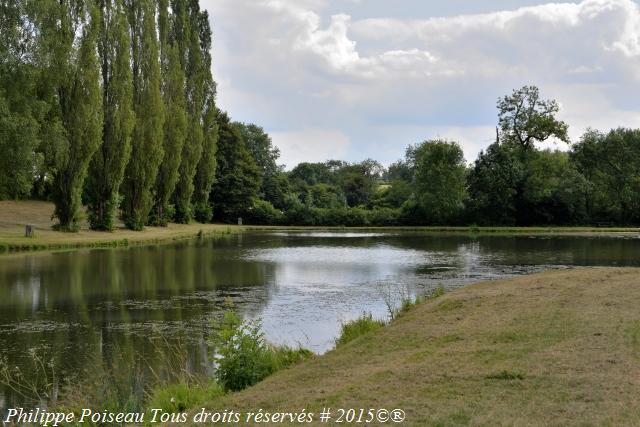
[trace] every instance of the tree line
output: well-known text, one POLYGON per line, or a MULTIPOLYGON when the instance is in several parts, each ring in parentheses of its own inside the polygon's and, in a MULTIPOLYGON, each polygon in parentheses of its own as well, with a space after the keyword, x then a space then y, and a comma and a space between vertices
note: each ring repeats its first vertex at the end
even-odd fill
POLYGON ((53 200, 59 230, 76 230, 86 208, 90 228, 97 230, 112 230, 117 214, 128 228, 139 230, 148 224, 166 225, 168 221, 189 222, 195 217, 207 221, 211 216, 209 198, 214 179, 220 113, 215 104, 216 86, 211 74, 211 32, 208 15, 194 0, 1 0, 0 5, 0 147, 3 154, 0 160, 0 198, 40 197, 53 200))
POLYGON ((498 120, 495 142, 481 152, 473 164, 467 166, 460 144, 446 140, 429 140, 408 147, 404 158, 385 168, 373 159, 354 164, 335 160, 319 163, 301 163, 287 173, 276 167, 277 152, 269 152, 268 135, 262 133, 262 142, 257 144, 254 137, 248 138, 250 150, 260 159, 264 178, 252 208, 245 213, 253 223, 270 224, 353 226, 438 225, 528 226, 537 225, 634 225, 640 224, 640 130, 619 128, 605 133, 590 129, 567 151, 538 148, 541 142, 552 140, 559 144, 570 144, 567 124, 556 118, 560 108, 556 101, 543 99, 536 86, 525 86, 497 100, 498 120))
POLYGON ((211 72, 212 33, 207 12, 201 9, 197 0, 0 0, 0 199, 39 198, 53 201, 59 230, 76 231, 85 215, 92 230, 112 230, 118 218, 129 228, 139 230, 148 225, 164 226, 171 222, 234 222, 241 216, 247 223, 297 225, 529 225, 636 224, 640 222, 640 131, 620 128, 604 133, 589 129, 568 151, 540 150, 539 143, 550 139, 569 144, 567 124, 557 119, 558 102, 542 98, 537 87, 525 86, 499 99, 496 139, 470 166, 466 164, 460 144, 450 140, 430 140, 408 147, 404 158, 386 168, 374 160, 351 163, 335 160, 319 163, 302 163, 287 171, 278 163, 279 153, 268 134, 258 125, 235 122, 215 105, 216 85, 211 72))

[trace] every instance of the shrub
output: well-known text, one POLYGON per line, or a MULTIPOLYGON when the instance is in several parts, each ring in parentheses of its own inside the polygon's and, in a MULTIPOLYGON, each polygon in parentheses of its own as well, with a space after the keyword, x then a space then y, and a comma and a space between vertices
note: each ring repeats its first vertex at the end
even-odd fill
POLYGON ((320 215, 319 213, 319 209, 305 206, 305 205, 300 204, 294 206, 286 211, 285 216, 285 223, 288 225, 298 225, 307 226, 320 225, 321 223, 319 220, 320 215))
POLYGON ((402 204, 400 211, 400 217, 399 219, 402 224, 416 226, 425 224, 425 215, 415 198, 412 196, 406 201, 402 204))
POLYGON ((337 347, 344 345, 352 341, 361 336, 385 326, 385 322, 381 320, 373 320, 371 313, 365 314, 354 320, 341 324, 341 333, 335 342, 337 347))
POLYGON ((343 208, 323 209, 319 209, 318 225, 351 227, 364 226, 370 225, 370 219, 369 219, 371 211, 358 207, 352 208, 343 208))
POLYGON ((298 204, 285 211, 281 218, 282 222, 287 225, 314 226, 350 227, 375 226, 391 226, 400 224, 401 209, 381 208, 377 208, 373 210, 369 210, 359 207, 318 208, 300 204, 298 204))
POLYGON ((440 284, 432 290, 429 296, 430 299, 434 299, 440 297, 446 293, 446 289, 445 289, 444 285, 440 284))
POLYGON ((224 315, 220 330, 213 342, 215 358, 218 366, 215 375, 218 382, 226 391, 239 391, 257 383, 278 370, 299 362, 311 356, 312 352, 302 349, 295 350, 288 347, 275 347, 268 344, 261 329, 261 321, 243 321, 232 311, 228 311, 224 315))
POLYGON ((282 223, 284 219, 284 214, 273 206, 270 202, 262 200, 255 200, 250 210, 245 211, 245 219, 247 224, 262 225, 277 225, 282 223))
POLYGON ((384 208, 377 208, 366 212, 368 215, 368 223, 373 226, 394 226, 399 225, 401 212, 400 209, 384 208))

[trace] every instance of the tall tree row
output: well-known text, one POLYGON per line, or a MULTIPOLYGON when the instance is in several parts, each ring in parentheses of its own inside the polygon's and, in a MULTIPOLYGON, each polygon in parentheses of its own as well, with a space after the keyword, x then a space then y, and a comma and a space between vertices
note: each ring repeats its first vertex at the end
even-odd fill
POLYGON ((181 54, 181 60, 186 79, 185 91, 188 120, 187 136, 183 147, 179 169, 179 177, 174 194, 175 212, 175 221, 183 223, 189 222, 193 217, 192 197, 194 192, 193 180, 202 154, 203 138, 203 117, 205 101, 205 84, 209 70, 205 70, 201 47, 199 27, 201 15, 198 0, 172 0, 172 7, 175 19, 174 37, 181 54))
POLYGON ((40 28, 43 70, 42 93, 50 108, 43 124, 43 134, 47 135, 46 155, 53 180, 52 197, 55 204, 55 215, 59 221, 58 228, 62 230, 76 230, 82 213, 82 191, 89 164, 102 139, 102 99, 99 81, 99 67, 96 47, 99 30, 99 18, 97 10, 92 2, 44 0, 33 5, 37 8, 36 20, 40 28))
POLYGON ((211 31, 207 12, 203 11, 199 16, 198 23, 201 55, 203 63, 204 81, 204 113, 202 121, 203 136, 201 157, 197 165, 194 181, 194 188, 193 201, 195 218, 201 222, 208 222, 212 219, 213 207, 209 200, 215 178, 218 135, 218 128, 217 121, 218 111, 215 104, 216 86, 211 74, 211 31))
POLYGON ((100 0, 100 35, 98 45, 101 71, 104 120, 101 146, 96 152, 91 162, 86 195, 88 203, 90 227, 97 230, 113 230, 115 213, 119 203, 119 188, 124 177, 125 168, 129 160, 131 151, 131 135, 134 125, 133 102, 133 88, 130 51, 131 43, 123 0, 100 0))
POLYGON ((185 77, 180 58, 179 47, 174 37, 170 37, 170 33, 174 32, 175 20, 169 15, 168 6, 168 0, 159 0, 158 4, 159 20, 160 55, 162 71, 162 92, 165 108, 164 139, 164 159, 158 172, 155 188, 156 198, 155 207, 151 217, 151 224, 165 226, 172 218, 170 207, 170 200, 176 186, 179 176, 179 167, 181 163, 181 156, 186 137, 187 125, 187 120, 185 94, 185 77))
POLYGON ((140 230, 145 226, 154 203, 153 188, 156 182, 157 173, 164 156, 163 142, 164 108, 160 91, 161 81, 158 40, 156 30, 156 9, 153 0, 127 0, 127 4, 132 47, 133 89, 133 109, 135 113, 136 121, 133 132, 131 158, 127 166, 123 188, 122 216, 126 226, 135 230, 140 230))
POLYGON ((91 229, 112 231, 118 214, 128 228, 140 230, 147 224, 165 225, 170 221, 188 222, 195 216, 202 221, 211 220, 213 209, 209 199, 215 176, 219 113, 215 103, 216 86, 211 73, 211 32, 208 13, 200 9, 198 0, 0 0, 0 151, 0 199, 34 196, 53 199, 59 230, 75 231, 87 213, 91 229))

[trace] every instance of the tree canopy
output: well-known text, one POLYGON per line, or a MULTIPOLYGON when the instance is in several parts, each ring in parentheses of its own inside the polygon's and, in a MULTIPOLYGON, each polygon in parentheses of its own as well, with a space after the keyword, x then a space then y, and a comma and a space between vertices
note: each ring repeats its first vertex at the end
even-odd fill
POLYGON ((196 0, 20 0, 0 2, 0 151, 0 198, 43 198, 53 201, 59 230, 75 231, 87 212, 90 228, 113 231, 119 220, 135 231, 149 224, 163 226, 170 222, 211 221, 235 222, 239 216, 257 224, 326 225, 333 226, 427 224, 536 225, 613 224, 640 224, 640 130, 619 128, 606 132, 590 130, 568 151, 542 150, 539 143, 553 139, 569 143, 567 124, 558 119, 560 104, 554 99, 543 99, 537 86, 525 86, 498 100, 496 141, 481 151, 473 163, 467 165, 459 142, 440 139, 407 145, 404 157, 386 167, 371 158, 353 162, 334 160, 301 163, 288 170, 278 163, 280 152, 266 130, 258 124, 234 121, 216 105, 217 86, 211 72, 213 39, 209 17, 196 0))
POLYGON ((498 117, 500 132, 500 138, 505 142, 520 144, 525 149, 531 149, 535 142, 542 142, 552 137, 564 142, 568 143, 568 125, 562 121, 557 120, 555 116, 559 110, 559 106, 556 100, 545 100, 540 97, 539 89, 534 86, 525 86, 520 89, 514 90, 512 94, 499 99, 497 106, 499 112, 498 117))

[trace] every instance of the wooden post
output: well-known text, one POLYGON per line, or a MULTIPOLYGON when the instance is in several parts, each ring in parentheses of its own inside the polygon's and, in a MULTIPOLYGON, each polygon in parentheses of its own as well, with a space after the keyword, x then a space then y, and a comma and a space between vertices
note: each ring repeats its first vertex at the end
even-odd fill
POLYGON ((25 237, 33 237, 34 235, 34 226, 32 225, 26 225, 25 228, 25 237))
POLYGON ((243 221, 241 217, 239 217, 238 220, 238 225, 241 226, 243 225, 243 221))

